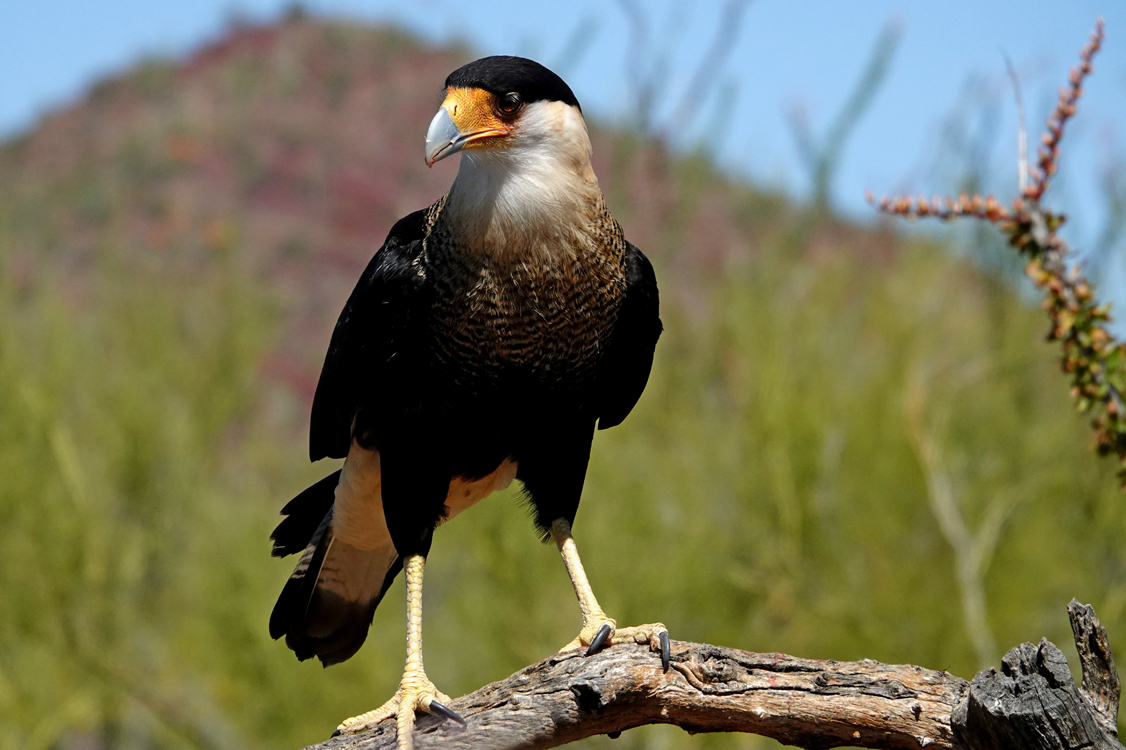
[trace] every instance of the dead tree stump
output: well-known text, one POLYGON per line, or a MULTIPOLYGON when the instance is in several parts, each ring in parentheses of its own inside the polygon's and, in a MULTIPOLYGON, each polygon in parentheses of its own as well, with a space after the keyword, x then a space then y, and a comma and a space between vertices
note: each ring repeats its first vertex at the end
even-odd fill
POLYGON ((1044 639, 1036 646, 1027 643, 1010 650, 1002 661, 1001 671, 990 669, 980 672, 971 683, 967 698, 954 709, 952 720, 956 745, 973 750, 1000 748, 1028 748, 1032 750, 1069 750, 1077 748, 1123 749, 1117 738, 1117 719, 1119 684, 1105 631, 1091 608, 1073 600, 1068 608, 1083 671, 1082 688, 1074 683, 1065 655, 1053 644, 1044 639))

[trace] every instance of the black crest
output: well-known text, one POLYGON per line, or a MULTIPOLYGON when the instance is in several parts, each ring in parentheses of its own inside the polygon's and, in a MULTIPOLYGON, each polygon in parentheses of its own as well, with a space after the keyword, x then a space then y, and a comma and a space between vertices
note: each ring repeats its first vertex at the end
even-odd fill
POLYGON ((533 60, 512 56, 492 56, 479 59, 463 66, 449 75, 445 83, 446 87, 480 88, 498 95, 516 92, 524 102, 530 103, 538 101, 558 101, 577 107, 579 103, 569 86, 555 73, 533 60))

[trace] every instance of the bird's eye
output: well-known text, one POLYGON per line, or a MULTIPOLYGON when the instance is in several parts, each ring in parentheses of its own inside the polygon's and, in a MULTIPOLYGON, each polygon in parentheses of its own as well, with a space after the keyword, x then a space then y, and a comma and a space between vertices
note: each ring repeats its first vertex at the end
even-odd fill
POLYGON ((512 115, 518 111, 522 103, 518 94, 513 92, 500 97, 498 101, 498 108, 501 113, 507 115, 512 115))

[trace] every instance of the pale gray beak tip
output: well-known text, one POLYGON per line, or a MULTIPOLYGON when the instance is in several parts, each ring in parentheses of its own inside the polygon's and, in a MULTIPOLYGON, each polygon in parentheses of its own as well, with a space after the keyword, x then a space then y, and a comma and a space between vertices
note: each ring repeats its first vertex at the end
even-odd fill
POLYGON ((431 166, 438 161, 460 150, 464 143, 461 139, 461 134, 448 112, 443 106, 435 115, 428 128, 425 141, 425 157, 427 166, 431 166))

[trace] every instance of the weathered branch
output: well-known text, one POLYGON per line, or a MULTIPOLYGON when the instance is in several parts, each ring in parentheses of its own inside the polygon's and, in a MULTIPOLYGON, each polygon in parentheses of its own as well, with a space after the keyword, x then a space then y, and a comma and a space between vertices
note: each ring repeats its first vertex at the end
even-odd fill
MULTIPOLYGON (((759 654, 707 645, 674 642, 671 669, 663 675, 658 657, 645 646, 615 646, 589 658, 573 651, 556 655, 454 702, 452 706, 469 721, 465 731, 420 717, 415 733, 416 748, 550 748, 596 734, 614 734, 633 727, 657 723, 675 724, 690 732, 733 731, 752 732, 807 747, 860 746, 890 748, 918 748, 922 745, 951 746, 949 719, 954 705, 964 696, 969 684, 955 676, 911 666, 891 666, 872 661, 842 662, 807 660, 781 654, 759 654)), ((372 750, 395 747, 394 722, 386 722, 370 734, 330 741, 325 747, 372 750)))
MULTIPOLYGON (((644 646, 616 646, 588 658, 575 651, 558 654, 453 702, 452 707, 467 719, 467 729, 420 715, 414 734, 416 748, 530 750, 554 747, 597 734, 614 734, 646 724, 673 724, 691 733, 722 731, 752 732, 805 748, 848 746, 879 748, 1101 748, 1121 750, 1116 738, 1118 683, 1105 631, 1091 609, 1073 601, 1069 609, 1084 672, 1082 689, 1073 682, 1064 656, 1052 643, 1022 644, 1005 655, 1001 671, 983 670, 971 683, 950 674, 908 665, 887 665, 869 660, 854 662, 817 661, 780 654, 760 654, 702 644, 674 643, 671 671, 663 675, 658 659, 644 646)), ((394 722, 387 721, 368 734, 337 738, 317 747, 336 750, 376 750, 396 747, 394 722)))

